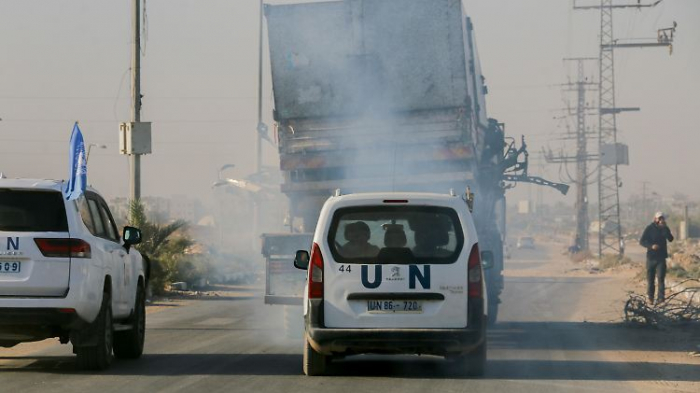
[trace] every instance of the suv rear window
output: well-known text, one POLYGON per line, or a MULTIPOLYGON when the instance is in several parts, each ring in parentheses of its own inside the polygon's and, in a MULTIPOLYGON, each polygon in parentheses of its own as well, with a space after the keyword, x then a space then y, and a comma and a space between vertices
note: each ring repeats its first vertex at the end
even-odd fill
POLYGON ((0 189, 0 231, 35 232, 68 232, 68 227, 65 206, 60 192, 50 191, 16 190, 0 189))
POLYGON ((436 264, 445 264, 454 263, 458 258, 464 243, 464 236, 457 213, 453 209, 442 207, 420 206, 365 206, 339 209, 335 212, 329 233, 328 242, 335 261, 342 263, 383 264, 411 264, 415 263, 436 264))

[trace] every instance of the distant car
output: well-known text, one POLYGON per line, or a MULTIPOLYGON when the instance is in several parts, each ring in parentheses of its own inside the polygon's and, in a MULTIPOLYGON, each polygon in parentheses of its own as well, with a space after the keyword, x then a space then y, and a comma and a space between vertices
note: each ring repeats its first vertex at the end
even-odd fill
POLYGON ((310 253, 304 249, 297 252, 294 266, 308 271, 304 299, 305 335, 303 370, 308 375, 323 375, 329 362, 334 358, 367 353, 394 354, 425 354, 441 356, 455 361, 461 371, 473 376, 483 375, 486 364, 487 293, 483 270, 494 257, 485 250, 483 267, 472 216, 467 205, 460 197, 435 194, 404 193, 360 194, 331 197, 321 211, 310 253))
POLYGON ((71 342, 80 369, 105 369, 110 365, 113 354, 119 358, 138 358, 142 354, 145 336, 145 294, 148 270, 143 257, 132 246, 140 242, 141 234, 137 228, 125 227, 121 237, 111 213, 103 198, 94 190, 89 188, 77 201, 67 201, 61 193, 66 184, 62 181, 18 179, 0 179, 0 347, 11 347, 20 343, 58 337, 63 344, 71 342))
POLYGON ((530 237, 520 237, 517 242, 516 247, 519 249, 535 249, 535 242, 534 238, 530 237))

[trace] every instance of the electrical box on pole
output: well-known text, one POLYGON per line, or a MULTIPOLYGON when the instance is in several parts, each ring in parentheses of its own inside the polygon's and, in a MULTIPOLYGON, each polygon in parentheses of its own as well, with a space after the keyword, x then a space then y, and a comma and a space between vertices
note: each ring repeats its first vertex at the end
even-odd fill
POLYGON ((604 144, 600 146, 600 165, 629 165, 629 152, 628 145, 620 143, 614 143, 612 144, 604 144))
POLYGON ((119 153, 125 155, 137 155, 150 154, 152 153, 151 130, 151 122, 125 122, 120 124, 119 133, 119 153))

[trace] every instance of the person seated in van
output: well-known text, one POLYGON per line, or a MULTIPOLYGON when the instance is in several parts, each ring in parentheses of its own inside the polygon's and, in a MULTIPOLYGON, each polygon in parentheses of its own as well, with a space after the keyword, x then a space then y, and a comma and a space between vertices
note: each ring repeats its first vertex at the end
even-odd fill
POLYGON ((452 254, 451 252, 442 248, 449 243, 449 236, 448 231, 438 225, 429 227, 421 228, 416 229, 414 236, 416 246, 413 249, 413 253, 418 257, 446 257, 452 254))
POLYGON ((363 220, 348 224, 345 228, 344 237, 348 242, 340 248, 340 253, 346 258, 357 258, 376 257, 379 252, 379 248, 369 242, 371 232, 369 227, 363 220))
POLYGON ((407 243, 407 237, 402 225, 398 224, 384 224, 384 248, 381 249, 377 258, 379 263, 386 264, 398 264, 415 263, 415 257, 411 249, 406 247, 407 243))
POLYGON ((405 232, 402 225, 396 224, 384 224, 385 233, 384 240, 384 244, 386 248, 403 248, 407 245, 407 240, 405 232))

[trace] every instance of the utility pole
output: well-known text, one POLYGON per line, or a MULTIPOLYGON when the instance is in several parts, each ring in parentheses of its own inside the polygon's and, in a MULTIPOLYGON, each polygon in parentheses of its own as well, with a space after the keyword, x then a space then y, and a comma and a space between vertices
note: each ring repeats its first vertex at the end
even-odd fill
MULTIPOLYGON (((268 127, 263 121, 263 51, 264 47, 263 43, 264 13, 264 0, 259 0, 259 39, 258 74, 258 121, 256 131, 256 159, 255 174, 261 176, 263 172, 262 159, 262 149, 263 139, 272 142, 268 135, 268 127)), ((253 202, 253 238, 258 237, 260 228, 260 202, 256 196, 253 202)), ((257 241, 254 241, 254 247, 257 247, 257 241)))
POLYGON ((657 40, 648 42, 636 41, 629 43, 623 43, 613 37, 613 13, 614 9, 645 8, 654 7, 664 0, 642 4, 640 0, 636 3, 620 4, 610 0, 600 0, 600 5, 580 5, 574 0, 574 10, 600 10, 600 21, 599 90, 599 111, 598 142, 599 158, 598 181, 599 225, 598 254, 600 258, 607 250, 621 257, 623 251, 621 246, 622 234, 620 218, 619 189, 621 185, 617 166, 629 164, 627 146, 618 142, 616 116, 619 112, 638 111, 640 108, 620 108, 615 105, 615 85, 614 48, 672 47, 673 37, 676 25, 671 28, 659 30, 657 40))
POLYGON ((576 212, 575 245, 579 251, 589 251, 588 187, 589 183, 588 161, 597 160, 597 156, 591 156, 588 152, 588 139, 590 135, 586 127, 586 118, 589 109, 586 103, 586 93, 596 89, 598 84, 588 80, 585 74, 584 62, 599 60, 595 58, 565 58, 564 62, 576 62, 577 76, 576 82, 570 82, 563 85, 567 87, 565 91, 576 92, 577 102, 575 112, 568 108, 568 116, 575 116, 576 129, 574 135, 563 139, 574 139, 576 143, 576 153, 572 155, 565 155, 561 153, 556 157, 550 152, 544 156, 551 163, 558 163, 565 165, 572 163, 576 165, 576 172, 575 179, 568 180, 576 185, 576 201, 575 208, 576 212))
POLYGON ((260 0, 259 9, 259 36, 258 77, 258 120, 256 136, 256 165, 255 169, 257 174, 260 174, 262 167, 262 143, 263 135, 267 133, 267 127, 263 122, 262 118, 263 114, 262 112, 263 100, 263 30, 264 8, 264 4, 263 0, 260 0))
POLYGON ((647 186, 651 183, 648 181, 643 181, 642 184, 642 213, 641 222, 643 223, 650 217, 647 201, 647 186))
MULTIPOLYGON (((141 54, 140 37, 140 0, 133 0, 132 19, 133 25, 132 48, 132 65, 131 69, 132 83, 132 94, 131 123, 140 123, 141 101, 140 58, 141 54)), ((141 158, 139 154, 130 154, 129 158, 130 162, 130 200, 135 201, 141 198, 141 158)))
POLYGON ((131 71, 131 122, 120 124, 120 154, 128 155, 130 165, 129 200, 133 202, 141 199, 141 155, 151 153, 151 122, 141 122, 141 112, 142 100, 140 75, 141 69, 141 37, 140 33, 141 27, 141 0, 132 0, 132 48, 131 71))

